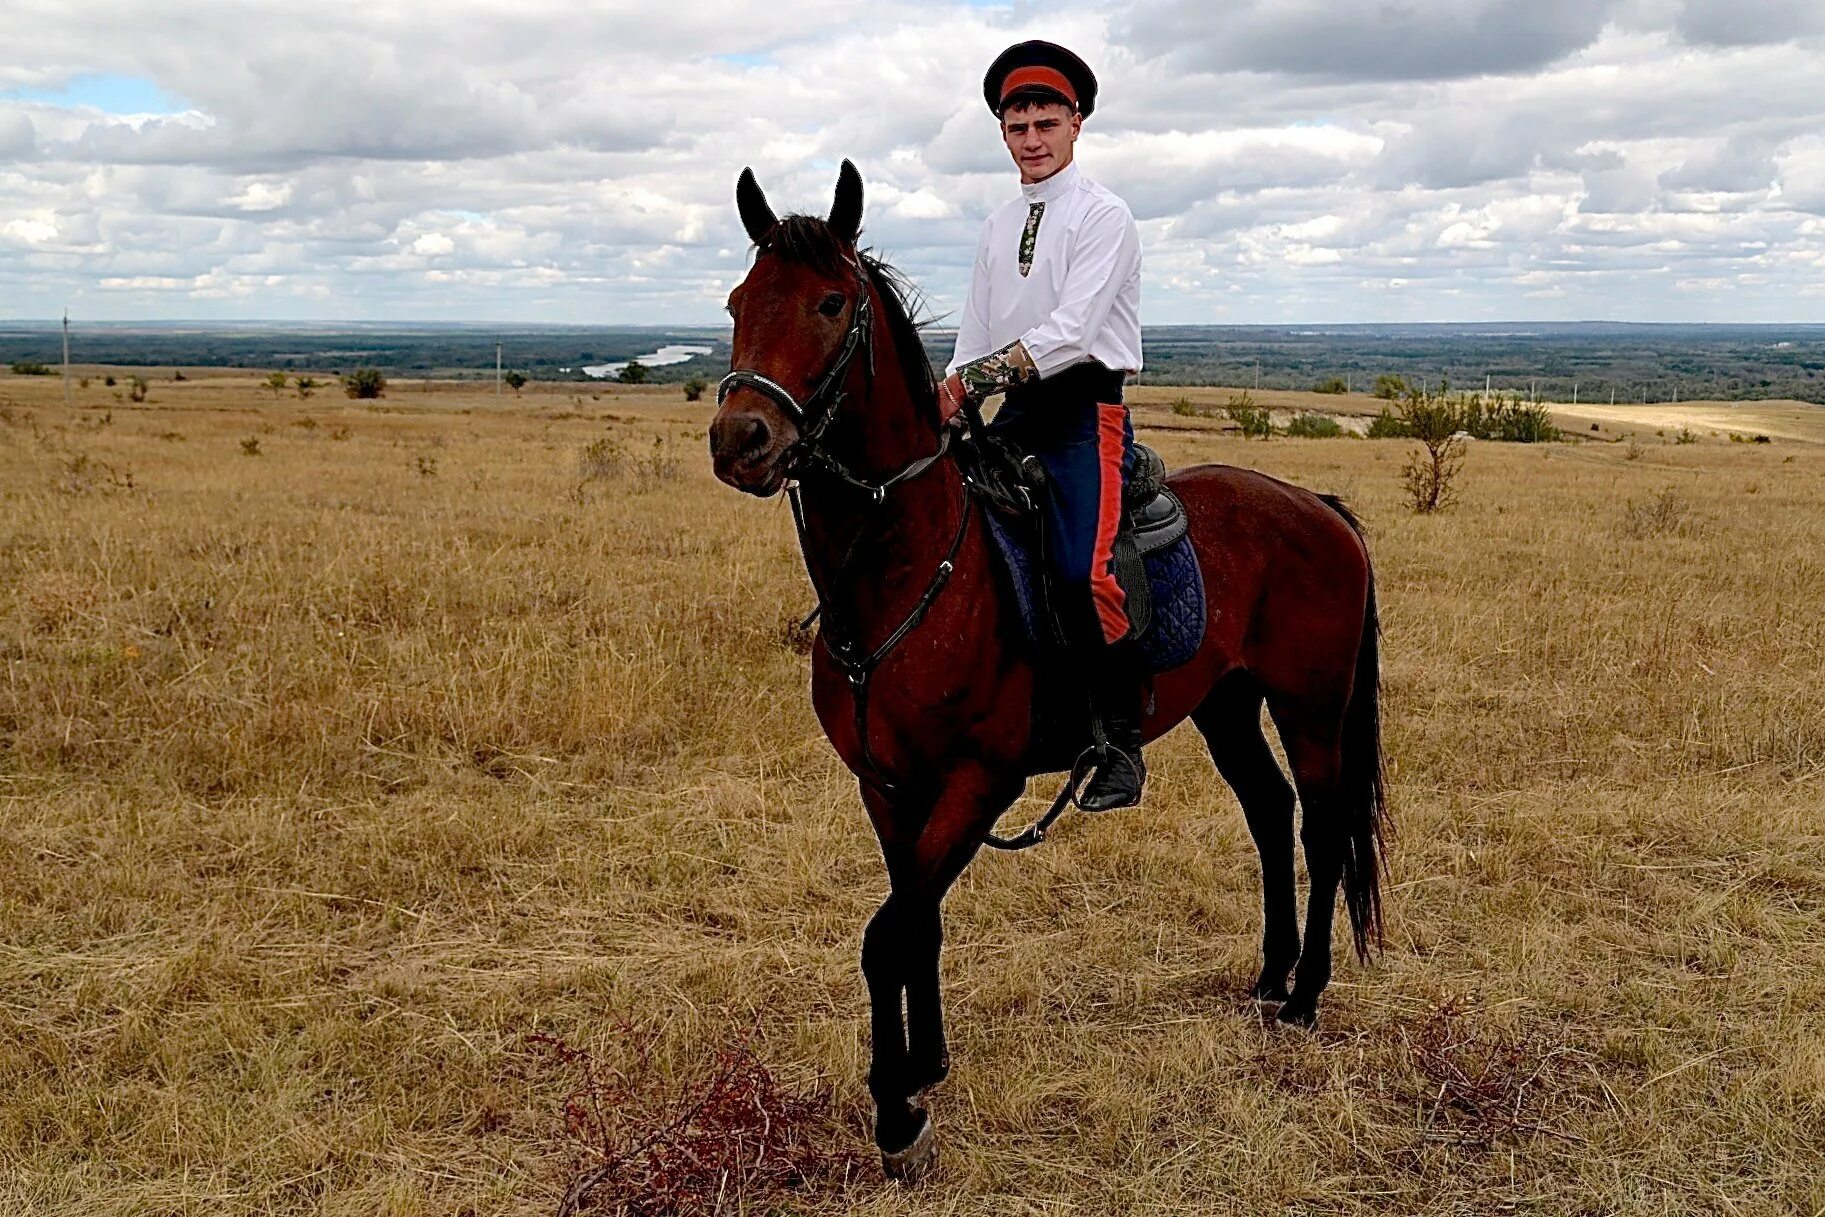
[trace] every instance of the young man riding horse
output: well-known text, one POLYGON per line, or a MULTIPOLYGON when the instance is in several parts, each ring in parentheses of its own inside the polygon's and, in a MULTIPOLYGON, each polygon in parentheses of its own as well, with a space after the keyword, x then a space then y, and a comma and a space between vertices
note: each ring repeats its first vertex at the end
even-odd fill
POLYGON ((1099 811, 1138 804, 1145 778, 1141 747, 1141 677, 1122 588, 1113 573, 1114 547, 1122 513, 1122 479, 1132 454, 1133 432, 1123 395, 1124 376, 1142 369, 1139 309, 1141 251, 1136 223, 1124 201, 1080 172, 1073 157, 1082 122, 1094 109, 1098 82, 1074 53, 1046 41, 1029 41, 1009 48, 994 61, 984 78, 984 95, 1020 174, 1021 196, 991 213, 982 227, 954 355, 940 395, 947 414, 978 405, 992 394, 1007 394, 991 429, 1039 459, 1047 474, 1043 502, 1054 611, 1086 677, 1103 748, 1094 774, 1076 799, 1084 810, 1099 811))
MULTIPOLYGON (((1075 583, 1100 682, 1115 684, 1119 643, 1144 596, 1125 604, 1108 577, 1108 542, 1130 430, 1119 404, 1122 372, 1140 366, 1133 283, 1138 257, 1126 208, 1069 167, 1070 141, 1094 97, 1094 81, 1071 60, 1028 48, 1008 70, 991 73, 989 97, 1033 196, 987 224, 956 366, 942 395, 894 271, 859 248, 864 183, 845 161, 828 217, 775 214, 750 170, 740 175, 736 202, 757 256, 731 297, 731 368, 708 436, 718 478, 753 496, 791 493, 802 554, 823 614, 810 660, 812 704, 831 746, 856 776, 891 887, 862 936, 861 963, 871 1004, 869 1087, 876 1109, 875 1139, 888 1173, 910 1177, 930 1164, 936 1140, 923 1096, 950 1072, 941 988, 942 900, 1035 773, 1050 771, 1043 652, 1025 627, 1008 557, 988 516, 1005 497, 984 482, 989 450, 975 407, 994 388, 1009 394, 994 424, 1024 438, 1050 475, 1056 573, 1075 583), (1031 86, 1053 90, 1041 106, 1012 104, 1031 86)), ((1101 710, 1130 765, 1108 752, 1093 797, 1108 807, 1139 794, 1139 745, 1190 719, 1240 802, 1262 861, 1262 968, 1250 991, 1290 1025, 1311 1026, 1330 976, 1333 917, 1340 892, 1359 955, 1379 938, 1383 806, 1376 601, 1370 557, 1354 518, 1341 502, 1245 469, 1199 464, 1166 479, 1199 574, 1193 649, 1157 669, 1143 719, 1124 690, 1099 689, 1101 710), (1311 888, 1301 934, 1294 871, 1294 789, 1311 888), (1293 775, 1289 784, 1263 734, 1262 707, 1271 714, 1293 775)), ((1160 639, 1158 620, 1139 641, 1160 639)))

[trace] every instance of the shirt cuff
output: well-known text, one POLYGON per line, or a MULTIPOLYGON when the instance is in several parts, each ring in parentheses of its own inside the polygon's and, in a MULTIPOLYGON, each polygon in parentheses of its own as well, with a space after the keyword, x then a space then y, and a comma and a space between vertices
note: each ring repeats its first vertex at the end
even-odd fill
POLYGON ((1032 360, 1041 380, 1047 378, 1089 358, 1088 354, 1054 335, 1046 334, 1043 327, 1035 327, 1019 339, 1032 360))

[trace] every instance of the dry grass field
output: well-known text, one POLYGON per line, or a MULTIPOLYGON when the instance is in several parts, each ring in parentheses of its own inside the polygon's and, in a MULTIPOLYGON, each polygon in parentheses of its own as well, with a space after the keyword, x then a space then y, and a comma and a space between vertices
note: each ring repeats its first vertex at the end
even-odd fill
MULTIPOLYGON (((628 1084, 661 1097, 758 1017, 755 1051, 791 1089, 830 1096, 832 1149, 867 1150, 866 1025, 857 943, 885 881, 854 787, 817 731, 789 625, 810 606, 784 503, 751 501, 713 482, 702 435, 710 412, 669 390, 511 394, 400 384, 379 405, 272 395, 252 378, 156 379, 145 406, 118 403, 96 381, 66 410, 54 380, 0 379, 0 1214, 550 1214, 576 1160, 559 1110, 575 1079, 528 1040, 542 1031, 631 1066, 635 1027, 652 1054, 628 1084), (607 436, 593 478, 579 454, 607 436)), ((1472 445, 1457 509, 1419 518, 1400 505, 1401 441, 1241 439, 1179 422, 1155 401, 1142 427, 1172 463, 1238 462, 1348 497, 1368 522, 1379 571, 1395 818, 1387 953, 1370 969, 1342 962, 1315 1035, 1265 1027, 1242 998, 1257 966, 1258 869, 1240 812, 1188 730, 1160 742, 1144 809, 1065 822, 1039 851, 979 859, 947 903, 946 982, 956 1069, 935 1100, 941 1166, 911 1190, 878 1178, 730 1210, 811 1214, 1280 1213, 1817 1214, 1825 1209, 1825 444, 1694 442, 1472 445)))

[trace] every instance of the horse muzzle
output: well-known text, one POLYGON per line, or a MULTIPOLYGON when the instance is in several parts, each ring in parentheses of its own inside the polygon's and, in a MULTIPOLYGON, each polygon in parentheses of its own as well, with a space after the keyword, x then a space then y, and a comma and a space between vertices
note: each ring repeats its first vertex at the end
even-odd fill
POLYGON ((724 483, 743 492, 765 498, 777 493, 786 480, 788 452, 796 438, 791 429, 770 421, 760 411, 724 410, 712 423, 709 430, 709 441, 715 474, 724 483))

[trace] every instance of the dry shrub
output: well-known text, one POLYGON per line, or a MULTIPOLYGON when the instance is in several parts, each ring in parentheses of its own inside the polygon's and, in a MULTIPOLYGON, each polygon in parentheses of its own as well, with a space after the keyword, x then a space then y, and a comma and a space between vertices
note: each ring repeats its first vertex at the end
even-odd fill
POLYGON ((1681 530, 1689 524, 1690 505, 1677 487, 1669 487, 1638 503, 1632 498, 1625 502, 1620 524, 1622 534, 1632 539, 1641 539, 1673 533, 1681 530))
POLYGON ((586 444, 579 455, 579 482, 585 484, 598 480, 605 480, 619 476, 627 462, 626 447, 615 436, 604 436, 586 444))
POLYGON ((694 1214, 777 1211, 787 1193, 811 1188, 839 1190, 858 1178, 864 1159, 852 1150, 830 1146, 846 1137, 833 1118, 829 1093, 788 1094, 752 1050, 755 1027, 717 1047, 711 1065, 694 1079, 654 1086, 654 1035, 624 1023, 616 1029, 630 1059, 626 1069, 607 1067, 590 1052, 549 1034, 530 1034, 527 1044, 576 1078, 562 1108, 566 1135, 578 1152, 558 1213, 562 1217, 590 1210, 626 1217, 690 1217, 694 1214))
POLYGON ((789 617, 779 623, 779 641, 782 646, 796 655, 808 655, 813 648, 816 637, 814 626, 814 617, 797 618, 789 617))
POLYGON ((1548 1042, 1544 1036, 1484 1025, 1471 1002, 1455 995, 1438 1004, 1415 1029, 1399 1029, 1405 1059, 1427 1084, 1427 1091, 1417 1096, 1421 1107, 1420 1123, 1431 1135, 1463 1146, 1489 1148, 1498 1142, 1537 1133, 1555 1133, 1542 1122, 1553 1076, 1572 1052, 1548 1042))
POLYGON ((60 492, 71 496, 131 490, 135 488, 135 478, 131 470, 108 463, 79 452, 63 458, 55 487, 60 492))
POLYGON ((89 615, 100 602, 103 590, 94 580, 74 573, 61 571, 45 571, 25 577, 19 588, 20 598, 26 621, 34 632, 49 633, 62 629, 79 618, 89 615))
POLYGON ((580 498, 590 483, 599 481, 630 480, 636 491, 647 491, 677 480, 682 476, 682 462, 677 453, 668 447, 663 436, 655 435, 652 447, 644 456, 634 455, 618 437, 609 434, 586 444, 579 455, 579 482, 576 493, 580 498))

